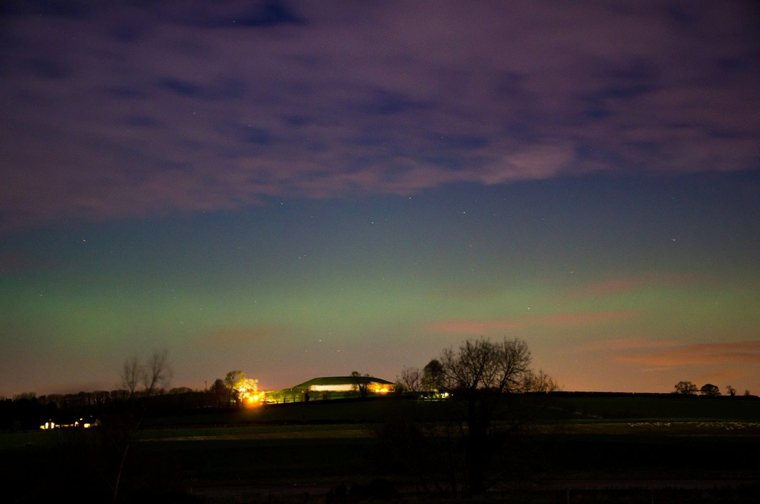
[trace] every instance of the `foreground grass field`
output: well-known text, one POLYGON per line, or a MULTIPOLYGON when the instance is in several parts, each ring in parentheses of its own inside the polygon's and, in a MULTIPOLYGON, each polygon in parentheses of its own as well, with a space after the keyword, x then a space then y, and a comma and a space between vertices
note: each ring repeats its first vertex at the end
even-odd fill
MULTIPOLYGON (((742 398, 728 398, 682 397, 666 395, 644 397, 633 395, 614 396, 576 395, 563 394, 552 397, 541 417, 542 422, 592 421, 596 420, 615 421, 641 420, 662 421, 760 421, 760 399, 746 400, 742 398)), ((212 411, 148 419, 151 425, 208 425, 250 423, 373 423, 396 414, 412 415, 419 420, 436 420, 446 411, 445 402, 419 401, 389 397, 379 397, 368 401, 349 400, 343 401, 314 401, 307 403, 298 403, 271 405, 267 407, 224 412, 212 411)))
POLYGON ((740 398, 721 397, 717 398, 697 397, 682 397, 669 395, 645 397, 633 395, 625 396, 561 395, 552 400, 552 408, 585 420, 602 419, 610 420, 649 419, 654 421, 671 420, 703 420, 718 421, 723 420, 752 422, 760 420, 760 399, 747 400, 740 398))
MULTIPOLYGON (((205 502, 221 502, 247 494, 260 496, 269 492, 297 491, 319 494, 342 483, 368 482, 381 477, 408 491, 415 490, 415 479, 391 457, 376 434, 385 421, 401 417, 430 423, 442 414, 443 403, 388 400, 298 404, 243 411, 201 413, 193 415, 146 418, 124 460, 123 488, 163 495, 202 495, 205 502)), ((556 481, 590 481, 594 484, 616 481, 726 482, 731 486, 760 482, 760 427, 760 401, 692 400, 667 397, 559 397, 549 405, 530 435, 519 439, 510 449, 514 450, 514 461, 505 466, 504 484, 519 483, 549 490, 556 481)), ((57 488, 85 495, 91 486, 107 486, 119 457, 102 431, 7 432, 0 434, 0 467, 8 502, 42 502, 57 488)), ((515 487, 506 485, 501 492, 519 492, 515 487)))

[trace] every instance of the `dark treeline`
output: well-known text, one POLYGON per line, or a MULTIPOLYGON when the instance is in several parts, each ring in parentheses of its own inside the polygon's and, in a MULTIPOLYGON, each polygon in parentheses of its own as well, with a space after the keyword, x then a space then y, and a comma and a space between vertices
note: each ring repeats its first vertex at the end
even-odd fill
POLYGON ((69 424, 81 418, 96 419, 120 409, 128 402, 140 402, 151 405, 148 411, 152 414, 174 414, 203 409, 218 409, 229 404, 218 397, 224 391, 195 391, 186 387, 180 387, 149 396, 137 392, 131 395, 127 390, 81 392, 73 394, 53 394, 38 396, 33 393, 25 393, 0 401, 0 430, 36 429, 49 420, 59 424, 69 424))
MULTIPOLYGON (((131 396, 127 390, 121 389, 106 391, 80 392, 73 394, 53 394, 38 396, 33 393, 18 394, 11 399, 0 400, 0 429, 5 430, 36 429, 49 420, 59 424, 69 424, 81 418, 96 419, 120 409, 127 401, 150 403, 148 411, 151 416, 157 415, 168 416, 202 410, 221 410, 241 407, 235 402, 230 400, 231 391, 226 387, 213 387, 204 391, 198 391, 185 387, 177 387, 149 396, 136 392, 131 396)), ((670 393, 594 392, 574 391, 553 391, 548 394, 557 397, 638 398, 676 398, 684 400, 708 400, 753 401, 760 400, 757 395, 715 396, 682 395, 670 393)), ((417 399, 425 396, 425 393, 404 393, 405 399, 417 399)))
POLYGON ((564 397, 629 397, 652 398, 672 398, 695 399, 747 400, 758 400, 760 397, 753 395, 738 395, 734 396, 724 395, 717 396, 691 395, 687 395, 677 394, 672 392, 668 393, 625 392, 567 391, 556 391, 548 393, 553 396, 564 397))

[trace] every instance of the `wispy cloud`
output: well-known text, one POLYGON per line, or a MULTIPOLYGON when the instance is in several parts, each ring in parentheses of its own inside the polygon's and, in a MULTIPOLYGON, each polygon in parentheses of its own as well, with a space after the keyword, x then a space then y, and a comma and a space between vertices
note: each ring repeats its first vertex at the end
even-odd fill
POLYGON ((5 98, 0 125, 0 220, 8 228, 59 218, 96 219, 233 208, 260 203, 271 196, 336 197, 360 193, 406 194, 455 182, 498 184, 599 171, 693 172, 753 169, 760 154, 757 73, 758 55, 748 3, 705 4, 678 15, 667 1, 622 6, 591 3, 522 2, 465 4, 460 2, 391 4, 299 3, 214 4, 188 1, 147 7, 131 2, 100 4, 18 2, 4 14, 4 48, 0 66, 0 94, 5 98))
POLYGON ((727 364, 749 364, 760 363, 760 341, 745 341, 732 343, 709 343, 681 345, 674 347, 667 347, 660 349, 649 349, 644 351, 618 354, 613 357, 616 361, 648 366, 665 367, 672 367, 696 365, 727 364))
POLYGON ((506 319, 472 320, 454 319, 434 322, 427 324, 426 329, 433 333, 452 333, 474 335, 487 335, 497 333, 507 333, 532 327, 565 328, 607 324, 625 321, 638 316, 639 312, 632 310, 619 310, 615 311, 560 313, 547 315, 526 316, 517 318, 506 319))
POLYGON ((677 274, 653 272, 637 276, 622 276, 610 278, 597 282, 589 284, 571 292, 568 297, 599 297, 623 294, 650 287, 661 287, 672 288, 692 284, 699 281, 699 277, 694 273, 677 274))
POLYGON ((606 340, 585 344, 577 348, 573 349, 573 352, 619 351, 626 351, 637 350, 635 351, 678 347, 681 343, 674 341, 660 341, 650 340, 643 338, 619 338, 606 340))

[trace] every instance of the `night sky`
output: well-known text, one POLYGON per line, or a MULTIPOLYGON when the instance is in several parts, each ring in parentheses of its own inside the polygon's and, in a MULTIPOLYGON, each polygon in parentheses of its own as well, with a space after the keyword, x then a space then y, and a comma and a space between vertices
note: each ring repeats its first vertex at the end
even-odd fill
POLYGON ((269 390, 287 387, 315 377, 360 372, 394 380, 404 366, 423 366, 448 346, 476 336, 525 339, 537 366, 556 378, 565 390, 670 391, 680 379, 760 393, 760 6, 752 1, 461 2, 110 2, 5 0, 0 17, 0 395, 115 389, 124 359, 166 348, 175 372, 172 385, 199 388, 237 368, 269 390))

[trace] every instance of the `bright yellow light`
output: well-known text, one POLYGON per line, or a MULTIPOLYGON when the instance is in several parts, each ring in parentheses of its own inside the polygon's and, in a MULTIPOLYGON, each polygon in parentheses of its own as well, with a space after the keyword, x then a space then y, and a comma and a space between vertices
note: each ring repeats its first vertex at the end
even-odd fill
POLYGON ((244 397, 245 404, 250 407, 260 406, 263 402, 265 398, 265 395, 262 391, 257 393, 251 394, 246 393, 244 397))

